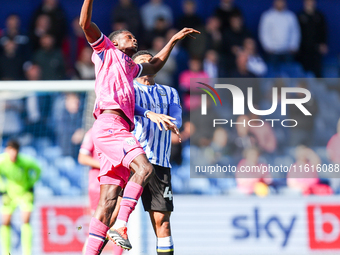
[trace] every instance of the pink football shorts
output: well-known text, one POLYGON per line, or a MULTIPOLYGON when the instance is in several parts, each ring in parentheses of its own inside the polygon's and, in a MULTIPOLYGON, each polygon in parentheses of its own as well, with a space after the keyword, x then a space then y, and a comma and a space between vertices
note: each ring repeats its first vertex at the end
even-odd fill
POLYGON ((139 155, 145 153, 140 144, 133 134, 129 132, 130 126, 123 118, 117 115, 109 113, 104 113, 99 115, 93 126, 93 139, 100 161, 101 169, 98 178, 100 184, 109 184, 118 185, 124 188, 129 178, 130 174, 129 165, 139 155))

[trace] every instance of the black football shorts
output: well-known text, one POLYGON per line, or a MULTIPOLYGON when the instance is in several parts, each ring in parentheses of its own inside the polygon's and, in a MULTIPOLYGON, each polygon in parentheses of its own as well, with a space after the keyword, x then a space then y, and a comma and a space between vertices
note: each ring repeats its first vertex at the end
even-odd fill
POLYGON ((172 212, 174 208, 173 202, 173 198, 171 182, 171 169, 169 168, 159 166, 153 164, 155 171, 155 173, 148 183, 144 188, 142 195, 142 201, 145 211, 161 211, 165 212, 170 211, 172 212))

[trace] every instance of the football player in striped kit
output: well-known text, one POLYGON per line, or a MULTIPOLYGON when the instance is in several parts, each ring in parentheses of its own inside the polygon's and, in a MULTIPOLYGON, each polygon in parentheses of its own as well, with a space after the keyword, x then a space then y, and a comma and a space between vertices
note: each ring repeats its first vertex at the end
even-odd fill
MULTIPOLYGON (((146 118, 134 116, 135 127, 134 134, 139 141, 145 152, 149 160, 153 165, 155 170, 155 174, 144 188, 142 195, 142 199, 144 210, 149 212, 150 217, 157 239, 157 255, 174 255, 174 250, 173 241, 171 236, 170 219, 170 215, 174 208, 171 181, 171 166, 170 162, 171 142, 171 132, 164 130, 160 130, 155 123, 146 118)), ((172 122, 176 125, 168 128, 175 134, 180 135, 178 130, 182 124, 182 109, 177 90, 171 87, 158 84, 154 81, 155 75, 148 75, 135 79, 134 83, 136 104, 143 108, 156 113, 165 114, 176 119, 172 122)), ((148 63, 153 58, 152 54, 147 51, 138 51, 132 58, 136 64, 148 63)))

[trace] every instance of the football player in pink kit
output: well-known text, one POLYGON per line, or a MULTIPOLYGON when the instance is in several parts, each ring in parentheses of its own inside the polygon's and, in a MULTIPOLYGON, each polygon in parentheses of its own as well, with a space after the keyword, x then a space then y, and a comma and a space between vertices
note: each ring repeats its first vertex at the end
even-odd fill
POLYGON ((89 174, 89 188, 88 192, 90 203, 91 213, 94 213, 98 204, 100 195, 99 191, 100 189, 100 184, 97 178, 99 174, 100 170, 100 164, 99 159, 94 147, 92 135, 92 128, 85 134, 79 153, 78 158, 78 162, 83 165, 86 165, 91 167, 89 174))
MULTIPOLYGON (((127 236, 127 230, 126 226, 129 216, 134 209, 145 185, 153 174, 153 167, 146 157, 145 153, 139 143, 131 132, 134 128, 135 100, 133 79, 140 76, 155 74, 162 68, 175 44, 186 37, 199 32, 193 29, 185 28, 176 34, 168 43, 149 63, 135 64, 130 58, 137 50, 137 40, 128 30, 115 31, 108 37, 104 36, 96 25, 91 21, 93 0, 84 0, 80 17, 80 24, 88 41, 94 50, 92 59, 95 64, 96 78, 95 86, 96 98, 94 113, 96 120, 93 126, 94 135, 93 140, 100 157, 100 172, 98 177, 100 184, 100 197, 98 205, 90 223, 89 232, 89 238, 86 248, 86 255, 97 255, 103 244, 108 230, 112 226, 114 219, 113 212, 117 203, 117 199, 121 189, 125 187, 117 219, 114 225, 115 230, 111 236, 115 243, 125 249, 132 248, 127 236), (135 173, 128 182, 131 169, 135 173)), ((161 130, 161 124, 167 130, 167 125, 174 126, 169 116, 156 114, 141 110, 140 114, 157 123, 161 130)))
MULTIPOLYGON (((93 133, 91 127, 85 135, 79 152, 78 158, 78 162, 83 165, 89 166, 92 168, 89 172, 89 184, 88 193, 90 201, 90 205, 91 213, 94 213, 98 204, 100 196, 100 184, 97 178, 100 172, 100 164, 99 159, 95 150, 93 139, 93 133)), ((115 255, 121 255, 123 250, 119 246, 114 246, 113 251, 115 255)), ((114 211, 113 216, 115 219, 118 213, 119 207, 117 206, 114 211)), ((120 195, 118 198, 118 206, 120 203, 122 198, 120 195)), ((87 240, 84 247, 84 251, 85 253, 85 248, 87 240)))

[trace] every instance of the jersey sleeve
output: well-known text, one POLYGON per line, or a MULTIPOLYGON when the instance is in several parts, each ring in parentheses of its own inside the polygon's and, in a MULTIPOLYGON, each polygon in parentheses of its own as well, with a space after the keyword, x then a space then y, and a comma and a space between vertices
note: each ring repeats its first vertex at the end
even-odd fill
POLYGON ((90 45, 93 49, 96 54, 100 54, 100 53, 104 52, 105 49, 111 48, 115 48, 114 44, 111 42, 109 38, 108 38, 103 34, 101 34, 100 38, 95 42, 94 43, 90 43, 90 45))
POLYGON ((126 70, 127 70, 127 73, 131 73, 133 78, 137 78, 141 75, 143 68, 144 67, 140 64, 138 64, 134 63, 131 59, 132 64, 128 64, 128 66, 126 70))
POLYGON ((92 130, 89 130, 85 135, 82 143, 81 146, 79 153, 87 155, 91 155, 94 149, 94 146, 92 138, 92 130))
POLYGON ((176 89, 172 88, 171 87, 170 103, 171 104, 176 104, 180 106, 181 106, 180 103, 180 98, 176 89))
POLYGON ((135 109, 134 114, 135 116, 139 116, 146 117, 146 114, 151 111, 147 109, 145 109, 137 104, 135 104, 135 109))
POLYGON ((125 71, 127 75, 131 75, 132 78, 137 78, 141 75, 143 68, 144 67, 140 64, 136 64, 130 57, 125 54, 122 54, 122 59, 124 60, 124 64, 123 64, 125 71))
POLYGON ((169 107, 169 114, 170 116, 175 118, 177 120, 171 121, 178 127, 176 128, 180 128, 182 125, 182 108, 180 103, 180 99, 178 93, 175 89, 171 88, 170 102, 169 107))

